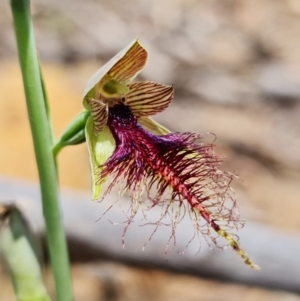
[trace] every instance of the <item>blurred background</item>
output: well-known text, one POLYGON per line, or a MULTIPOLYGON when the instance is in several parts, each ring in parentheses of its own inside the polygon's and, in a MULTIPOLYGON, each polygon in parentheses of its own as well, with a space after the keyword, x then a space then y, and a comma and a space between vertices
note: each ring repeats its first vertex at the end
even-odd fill
MULTIPOLYGON (((278 238, 292 236, 299 240, 300 218, 300 0, 193 0, 117 1, 41 0, 31 2, 36 42, 41 61, 49 100, 55 135, 58 136, 69 122, 82 108, 81 100, 84 87, 92 73, 137 36, 150 54, 147 65, 140 75, 138 80, 151 80, 174 85, 175 98, 169 109, 156 116, 156 120, 173 131, 212 132, 217 135, 216 152, 225 156, 224 169, 235 173, 242 179, 234 183, 243 219, 271 227, 273 232, 278 234, 278 238)), ((222 280, 179 273, 173 273, 150 266, 146 267, 128 264, 108 258, 93 256, 93 261, 76 259, 72 267, 76 300, 241 300, 300 300, 299 292, 255 286, 245 283, 237 284, 226 278, 222 280), (100 272, 95 272, 95 267, 99 267, 100 272)), ((8 1, 1 1, 0 6, 0 177, 7 179, 18 179, 27 182, 37 182, 37 174, 24 97, 21 76, 18 64, 11 14, 8 1)), ((59 177, 62 188, 84 191, 90 190, 89 164, 85 144, 64 149, 59 157, 59 177)), ((10 301, 15 299, 3 264, 0 268, 0 300, 10 301)), ((122 253, 121 238, 116 238, 122 253)), ((277 252, 270 244, 269 253, 277 252)), ((292 258, 297 266, 300 259, 292 258)))

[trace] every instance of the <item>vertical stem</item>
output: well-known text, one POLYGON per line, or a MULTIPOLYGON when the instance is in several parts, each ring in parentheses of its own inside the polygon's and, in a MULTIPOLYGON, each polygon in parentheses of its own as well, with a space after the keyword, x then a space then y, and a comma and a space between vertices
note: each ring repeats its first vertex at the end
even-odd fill
POLYGON ((36 48, 34 39, 30 13, 30 4, 29 0, 11 0, 11 7, 13 15, 19 58, 22 74, 29 118, 34 146, 39 176, 43 210, 46 228, 46 235, 51 264, 54 276, 57 301, 73 301, 68 254, 65 236, 60 211, 55 162, 52 151, 52 142, 50 126, 47 115, 43 94, 36 48))

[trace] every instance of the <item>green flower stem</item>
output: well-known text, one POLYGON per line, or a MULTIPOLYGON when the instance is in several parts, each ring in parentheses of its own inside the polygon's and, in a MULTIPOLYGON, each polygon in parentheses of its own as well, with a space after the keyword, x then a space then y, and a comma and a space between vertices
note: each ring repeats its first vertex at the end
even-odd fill
POLYGON ((55 162, 52 151, 52 142, 50 126, 48 121, 40 75, 37 53, 34 39, 30 13, 30 4, 29 0, 11 0, 11 6, 13 17, 19 55, 19 59, 22 73, 28 112, 35 152, 40 181, 40 185, 44 218, 46 227, 46 235, 52 269, 54 276, 56 291, 56 301, 73 301, 69 262, 66 242, 59 205, 59 200, 55 162))
POLYGON ((90 112, 86 110, 83 110, 74 118, 66 128, 60 138, 55 144, 53 148, 53 153, 55 158, 56 157, 61 149, 66 146, 69 145, 74 145, 79 144, 85 142, 85 125, 87 120, 90 115, 90 112))

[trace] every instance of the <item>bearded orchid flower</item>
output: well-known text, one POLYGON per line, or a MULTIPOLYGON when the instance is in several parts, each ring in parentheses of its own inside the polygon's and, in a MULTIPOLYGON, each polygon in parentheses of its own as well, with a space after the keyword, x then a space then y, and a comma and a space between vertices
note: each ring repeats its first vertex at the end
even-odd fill
POLYGON ((154 121, 149 117, 167 108, 173 98, 173 87, 151 82, 130 83, 133 79, 144 66, 147 59, 147 52, 136 39, 99 70, 95 74, 91 79, 86 88, 83 102, 84 106, 91 114, 86 123, 86 139, 89 151, 92 174, 93 200, 100 196, 102 186, 110 175, 112 180, 104 194, 108 194, 116 183, 123 183, 122 190, 130 195, 132 202, 128 226, 134 217, 138 209, 144 202, 142 196, 144 192, 152 207, 158 205, 163 206, 163 212, 157 226, 161 223, 163 217, 176 208, 172 223, 172 233, 169 239, 175 239, 175 228, 180 222, 184 213, 189 211, 196 234, 201 233, 210 237, 216 244, 216 237, 213 232, 227 241, 249 267, 259 269, 251 261, 228 230, 237 229, 242 225, 233 192, 230 185, 234 175, 219 169, 222 160, 214 152, 214 144, 203 142, 204 135, 189 133, 172 133, 154 121))

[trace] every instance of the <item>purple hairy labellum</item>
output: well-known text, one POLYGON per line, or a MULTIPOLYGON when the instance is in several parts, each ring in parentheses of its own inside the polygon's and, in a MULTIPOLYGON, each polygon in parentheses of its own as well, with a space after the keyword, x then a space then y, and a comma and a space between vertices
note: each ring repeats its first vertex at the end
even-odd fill
POLYGON ((108 126, 116 142, 116 148, 112 155, 103 165, 98 179, 105 178, 110 175, 113 179, 105 194, 109 193, 114 184, 125 180, 124 188, 132 197, 133 202, 141 202, 135 196, 140 194, 141 186, 143 186, 154 206, 160 202, 163 195, 167 188, 171 190, 170 198, 164 202, 178 202, 179 208, 188 206, 190 213, 205 221, 206 226, 196 223, 196 230, 209 235, 211 229, 226 240, 229 244, 242 258, 247 265, 256 268, 232 236, 221 228, 238 228, 240 224, 238 211, 230 187, 233 175, 218 169, 221 159, 214 154, 212 144, 197 143, 203 136, 190 133, 172 133, 160 136, 149 133, 138 124, 137 118, 131 112, 130 108, 122 104, 117 104, 109 110, 108 126), (151 196, 150 191, 155 186, 156 196, 151 196))
POLYGON ((174 96, 173 86, 147 81, 131 83, 146 63, 147 52, 136 39, 94 74, 86 88, 83 101, 85 108, 91 113, 86 123, 85 134, 89 152, 92 180, 92 191, 93 199, 98 199, 101 193, 102 187, 108 177, 112 177, 112 181, 105 192, 104 196, 109 193, 115 184, 122 183, 121 190, 128 193, 132 201, 128 225, 133 219, 139 207, 144 204, 142 197, 144 193, 150 203, 150 208, 157 205, 163 208, 161 218, 156 225, 160 225, 163 218, 168 215, 170 210, 177 208, 175 216, 171 223, 172 230, 170 240, 175 238, 175 229, 182 219, 183 213, 188 212, 195 230, 195 235, 202 233, 216 243, 216 236, 223 237, 249 267, 257 269, 235 239, 228 231, 238 229, 243 225, 240 220, 235 198, 230 185, 234 175, 219 169, 222 159, 214 154, 214 144, 204 142, 205 135, 190 133, 173 133, 154 121, 151 116, 166 109, 170 104, 174 96))

